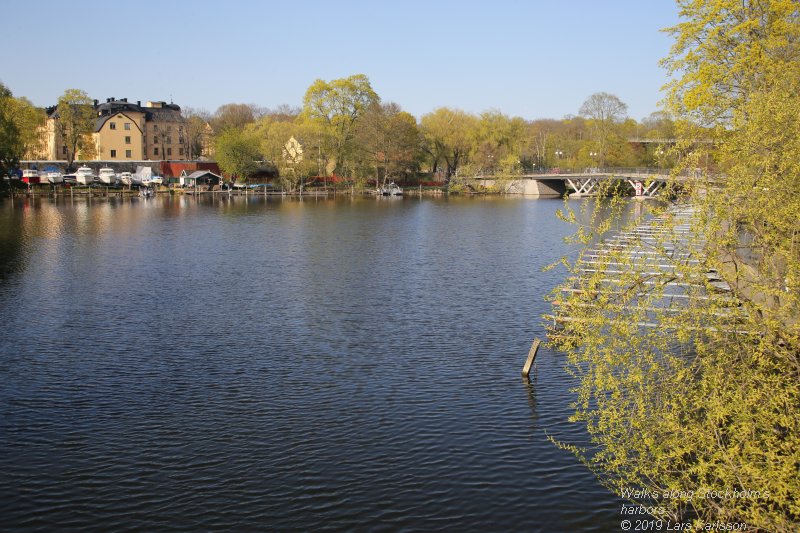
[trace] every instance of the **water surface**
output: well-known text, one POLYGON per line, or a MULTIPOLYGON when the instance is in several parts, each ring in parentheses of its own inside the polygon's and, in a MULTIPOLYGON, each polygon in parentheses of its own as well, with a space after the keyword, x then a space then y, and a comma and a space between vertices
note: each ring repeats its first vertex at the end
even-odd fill
POLYGON ((571 230, 554 216, 561 201, 492 198, 283 200, 252 198, 204 199, 165 197, 150 199, 4 200, 0 207, 0 319, 4 335, 0 351, 0 520, 13 529, 342 531, 347 530, 576 531, 618 530, 620 504, 572 456, 547 442, 547 435, 582 440, 581 428, 567 422, 570 384, 559 355, 540 349, 532 386, 521 381, 520 370, 533 338, 544 335, 540 315, 548 311, 543 298, 564 274, 540 268, 569 252, 561 238, 571 230))

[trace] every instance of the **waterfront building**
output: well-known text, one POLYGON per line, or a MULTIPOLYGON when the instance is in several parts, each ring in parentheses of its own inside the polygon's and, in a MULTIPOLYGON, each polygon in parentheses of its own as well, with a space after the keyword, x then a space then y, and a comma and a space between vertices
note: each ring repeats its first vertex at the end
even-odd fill
MULTIPOLYGON (((189 158, 188 142, 185 121, 177 104, 160 101, 149 101, 142 105, 141 101, 129 102, 127 98, 117 99, 111 97, 102 103, 94 100, 94 109, 96 116, 93 134, 94 153, 77 154, 77 160, 92 160, 115 161, 168 160, 183 161, 189 158)), ((25 156, 30 160, 65 160, 67 153, 67 148, 63 141, 58 123, 58 111, 56 105, 46 109, 48 119, 40 129, 40 143, 25 156)))

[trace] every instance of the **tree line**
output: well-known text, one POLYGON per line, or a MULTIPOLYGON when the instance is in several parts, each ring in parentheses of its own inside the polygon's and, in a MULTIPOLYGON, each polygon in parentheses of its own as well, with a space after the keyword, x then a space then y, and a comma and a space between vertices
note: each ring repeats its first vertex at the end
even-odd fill
POLYGON ((512 176, 559 167, 565 168, 663 166, 668 164, 666 152, 657 141, 674 138, 675 123, 666 113, 656 112, 639 122, 627 116, 627 105, 614 95, 603 93, 592 94, 580 108, 578 115, 555 119, 527 120, 491 110, 476 114, 450 107, 441 107, 417 119, 392 102, 383 102, 373 89, 366 75, 359 74, 329 81, 317 80, 307 90, 301 107, 284 106, 271 110, 244 104, 226 104, 213 113, 196 114, 212 126, 215 137, 215 157, 224 171, 243 179, 256 172, 260 162, 272 164, 291 189, 304 176, 337 176, 360 186, 368 182, 409 181, 420 178, 446 182, 458 177, 493 174, 512 176), (303 161, 289 163, 282 153, 289 138, 294 138, 304 147, 303 161), (653 141, 645 143, 630 142, 632 138, 653 141))
MULTIPOLYGON (((253 104, 231 103, 220 106, 214 113, 202 109, 184 108, 186 152, 190 160, 204 156, 216 159, 225 173, 244 180, 266 169, 278 174, 291 189, 310 176, 335 176, 353 184, 421 179, 447 182, 457 177, 489 174, 512 175, 555 168, 663 166, 668 163, 665 149, 657 143, 630 143, 631 138, 655 140, 674 138, 675 122, 665 112, 656 112, 639 122, 627 116, 627 105, 614 95, 602 92, 591 95, 573 116, 556 119, 527 120, 491 110, 476 114, 450 107, 439 107, 418 120, 395 103, 382 101, 364 74, 329 81, 317 80, 306 90, 301 107, 283 105, 270 110, 253 104), (287 143, 292 137, 302 146, 303 156, 289 160, 283 155, 287 143)), ((23 98, 16 98, 3 85, 0 114, 4 130, 0 149, 5 160, 4 175, 42 140, 36 133, 46 120, 45 112, 23 98)), ((58 100, 58 128, 66 147, 66 158, 70 166, 77 155, 92 158, 93 101, 84 90, 68 88, 58 100)))

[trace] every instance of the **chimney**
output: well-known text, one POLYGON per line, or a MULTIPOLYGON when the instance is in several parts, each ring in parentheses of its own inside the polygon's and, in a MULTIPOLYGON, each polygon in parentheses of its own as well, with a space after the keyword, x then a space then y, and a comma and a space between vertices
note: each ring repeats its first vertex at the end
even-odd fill
POLYGON ((127 101, 127 98, 122 98, 121 101, 127 103, 128 99, 127 101))
POLYGON ((110 103, 112 99, 111 98, 107 98, 106 102, 109 103, 110 103))
POLYGON ((137 101, 137 106, 140 107, 141 107, 141 101, 137 101))
POLYGON ((98 100, 96 99, 93 100, 94 104, 94 107, 97 107, 98 105, 98 100))

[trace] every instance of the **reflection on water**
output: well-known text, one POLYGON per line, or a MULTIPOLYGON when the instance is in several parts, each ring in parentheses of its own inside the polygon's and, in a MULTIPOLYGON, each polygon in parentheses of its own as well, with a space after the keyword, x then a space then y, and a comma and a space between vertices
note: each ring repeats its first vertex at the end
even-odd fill
POLYGON ((560 241, 569 229, 554 217, 559 201, 488 198, 425 199, 216 197, 165 196, 151 199, 47 199, 4 201, 0 206, 0 315, 5 335, 0 355, 0 515, 9 528, 342 530, 385 529, 532 531, 612 530, 618 525, 618 503, 570 456, 547 442, 546 434, 579 441, 584 438, 578 426, 567 423, 570 384, 558 355, 541 348, 530 385, 520 382, 520 370, 533 336, 542 337, 543 296, 559 281, 560 272, 540 269, 568 251, 560 241))

